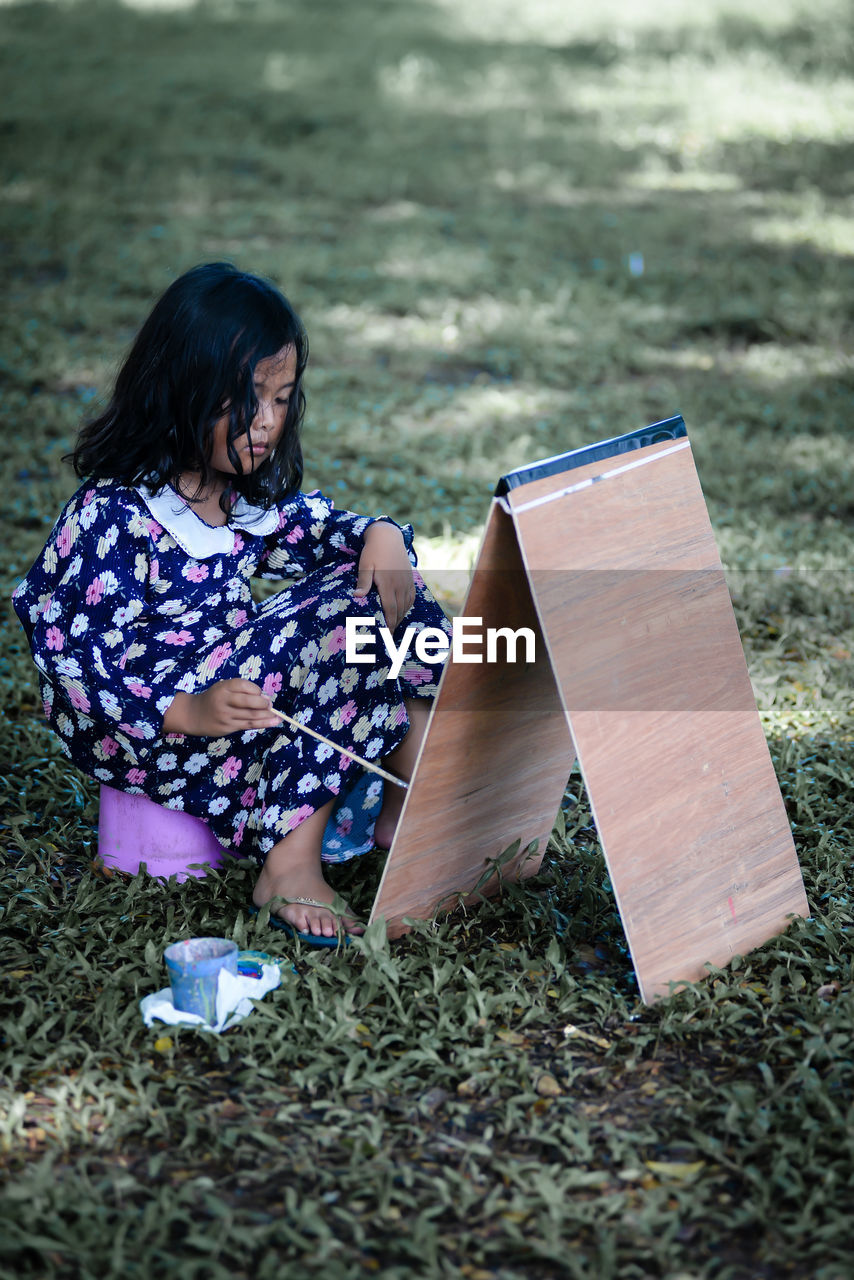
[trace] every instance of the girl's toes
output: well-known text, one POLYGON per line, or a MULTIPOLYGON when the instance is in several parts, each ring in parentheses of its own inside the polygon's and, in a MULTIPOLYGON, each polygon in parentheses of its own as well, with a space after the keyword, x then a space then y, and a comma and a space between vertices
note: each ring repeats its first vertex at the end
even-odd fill
POLYGON ((329 938, 335 938, 340 931, 358 936, 364 933, 364 926, 357 920, 349 915, 349 909, 344 902, 336 902, 334 909, 326 910, 321 903, 303 903, 291 900, 277 914, 299 932, 329 938))
POLYGON ((327 936, 324 928, 325 918, 317 912, 314 912, 308 916, 307 931, 313 934, 318 935, 327 936))
POLYGON ((329 925, 329 918, 326 914, 314 913, 311 918, 311 932, 319 936, 330 936, 328 931, 329 925))
POLYGON ((337 932, 337 920, 328 913, 310 909, 305 912, 305 923, 301 927, 302 931, 318 936, 329 937, 335 936, 337 932))

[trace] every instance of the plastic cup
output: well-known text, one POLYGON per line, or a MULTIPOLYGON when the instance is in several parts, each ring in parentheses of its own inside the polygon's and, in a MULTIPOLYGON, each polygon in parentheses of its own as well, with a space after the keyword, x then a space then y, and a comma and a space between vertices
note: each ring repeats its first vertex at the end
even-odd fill
POLYGON ((165 949, 164 958, 169 976, 175 1010, 201 1015, 208 1024, 216 1023, 216 1000, 220 970, 224 970, 237 975, 238 949, 235 943, 226 939, 200 937, 173 943, 165 949))

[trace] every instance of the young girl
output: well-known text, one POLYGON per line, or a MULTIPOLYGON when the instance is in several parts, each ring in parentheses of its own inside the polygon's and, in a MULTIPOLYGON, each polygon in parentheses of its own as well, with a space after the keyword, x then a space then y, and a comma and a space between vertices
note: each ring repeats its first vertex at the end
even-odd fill
MULTIPOLYGON (((345 617, 375 617, 380 625, 448 628, 445 617, 412 567, 410 527, 337 510, 322 494, 299 492, 303 469, 299 433, 305 402, 301 385, 308 351, 304 329, 287 300, 268 283, 225 264, 209 264, 186 272, 159 300, 132 347, 105 413, 83 428, 72 460, 83 484, 63 510, 42 553, 13 596, 39 671, 46 715, 73 762, 96 780, 204 818, 224 847, 261 865, 253 896, 257 907, 277 897, 287 900, 273 919, 319 943, 336 936, 339 921, 321 865, 323 832, 334 805, 361 773, 348 757, 283 724, 272 705, 345 748, 407 780, 411 775, 440 671, 408 658, 395 681, 385 665, 346 662, 345 617), (298 580, 258 607, 248 585, 252 577, 298 580)), ((402 789, 386 785, 374 839, 387 848, 402 804, 402 789)), ((357 932, 358 924, 345 913, 343 928, 357 932)))

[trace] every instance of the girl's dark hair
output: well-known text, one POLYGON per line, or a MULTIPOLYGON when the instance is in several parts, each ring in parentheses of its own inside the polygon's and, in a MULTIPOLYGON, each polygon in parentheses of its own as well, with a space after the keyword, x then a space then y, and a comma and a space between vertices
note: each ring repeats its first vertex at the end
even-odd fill
MULTIPOLYGON (((162 295, 140 331, 118 375, 111 401, 103 414, 83 426, 71 459, 79 477, 114 478, 128 484, 144 484, 154 490, 176 482, 183 471, 200 472, 202 489, 213 479, 209 461, 213 426, 225 413, 229 413, 228 454, 236 470, 229 487, 252 503, 266 508, 299 488, 304 468, 298 433, 306 405, 300 382, 308 359, 308 340, 301 322, 286 298, 270 283, 225 263, 199 265, 178 278, 162 295), (297 353, 295 385, 291 393, 283 435, 273 454, 252 472, 243 473, 234 441, 247 431, 258 410, 253 378, 257 363, 289 346, 297 353)), ((230 510, 229 489, 220 501, 225 513, 230 510)))

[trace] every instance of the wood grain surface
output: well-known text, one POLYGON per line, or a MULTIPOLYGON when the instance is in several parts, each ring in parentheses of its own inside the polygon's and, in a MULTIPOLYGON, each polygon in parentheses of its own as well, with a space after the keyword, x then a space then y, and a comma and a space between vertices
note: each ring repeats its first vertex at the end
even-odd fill
POLYGON ((643 996, 648 1001, 668 992, 669 984, 697 978, 782 931, 793 914, 806 916, 808 909, 790 829, 756 707, 730 599, 690 448, 682 443, 649 446, 630 457, 571 472, 571 492, 541 505, 528 505, 561 486, 554 477, 515 490, 508 496, 532 589, 571 729, 643 996))
POLYGON ((536 636, 535 662, 466 663, 449 658, 370 920, 383 918, 392 938, 406 931, 405 917, 421 919, 496 891, 500 880, 489 869, 518 841, 500 875, 525 877, 537 871, 574 760, 578 755, 643 998, 647 1003, 768 940, 809 909, 787 819, 753 695, 726 583, 688 441, 668 441, 521 486, 493 504, 463 614, 487 627, 532 627, 536 636))
POLYGON ((575 758, 572 740, 547 656, 510 516, 494 501, 461 617, 481 617, 483 627, 531 627, 535 633, 535 662, 462 663, 448 659, 420 755, 370 918, 384 917, 390 937, 405 933, 404 917, 425 918, 469 900, 476 885, 484 896, 495 892, 499 883, 495 875, 485 880, 493 863, 518 840, 519 853, 500 868, 504 878, 525 877, 537 871, 575 758), (535 841, 536 852, 526 852, 535 841))

